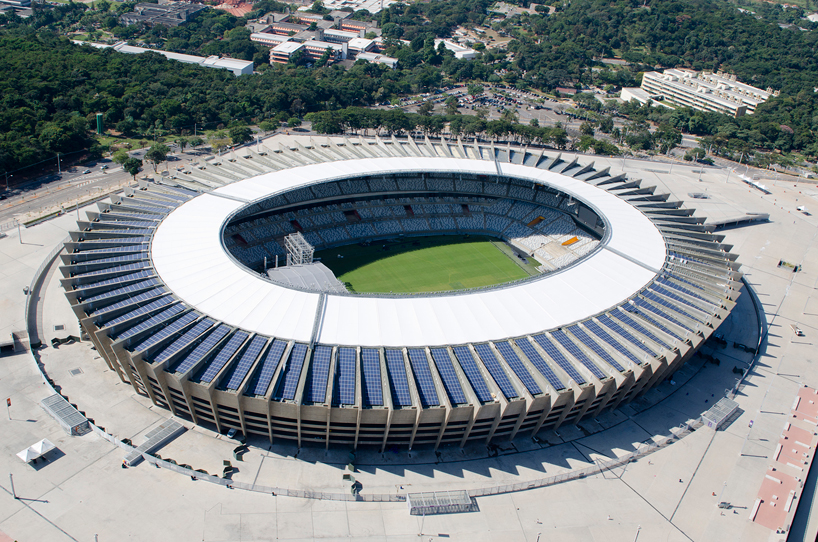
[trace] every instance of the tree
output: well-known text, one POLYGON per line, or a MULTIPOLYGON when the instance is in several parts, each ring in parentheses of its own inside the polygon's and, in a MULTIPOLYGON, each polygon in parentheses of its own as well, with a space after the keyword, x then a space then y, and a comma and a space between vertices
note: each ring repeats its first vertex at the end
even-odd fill
POLYGON ((251 129, 245 125, 237 125, 230 128, 229 135, 233 145, 239 145, 247 142, 252 140, 253 138, 251 129))
POLYGON ((445 102, 446 108, 446 113, 449 115, 454 115, 459 113, 458 108, 458 99, 453 95, 449 95, 445 102))
POLYGON ((476 83, 469 83, 467 86, 468 94, 472 96, 477 96, 482 95, 484 91, 484 87, 480 84, 476 83))
POLYGON ((518 123, 519 117, 515 109, 504 109, 501 114, 501 120, 510 123, 518 123))
POLYGON ((295 117, 292 117, 287 121, 288 127, 292 128, 300 126, 302 122, 299 118, 295 117))
POLYGON ((142 165, 142 161, 138 159, 131 157, 122 162, 123 170, 131 174, 134 180, 136 175, 139 171, 142 165))
POLYGON ((583 135, 589 136, 593 137, 594 133, 594 129, 593 125, 589 122, 585 121, 580 126, 580 133, 583 135))
POLYGON ((434 108, 434 104, 430 101, 426 100, 419 106, 418 111, 419 115, 427 116, 431 115, 434 108))
POLYGON ((149 149, 145 155, 146 160, 152 163, 154 171, 155 173, 157 170, 157 166, 161 163, 165 161, 170 151, 168 147, 162 144, 156 144, 149 149))
POLYGON ((130 157, 126 151, 120 149, 115 152, 112 156, 112 160, 116 163, 123 165, 130 157))
POLYGON ((198 137, 193 137, 195 138, 191 139, 189 143, 191 147, 195 149, 195 148, 200 146, 204 144, 204 140, 202 138, 198 137))

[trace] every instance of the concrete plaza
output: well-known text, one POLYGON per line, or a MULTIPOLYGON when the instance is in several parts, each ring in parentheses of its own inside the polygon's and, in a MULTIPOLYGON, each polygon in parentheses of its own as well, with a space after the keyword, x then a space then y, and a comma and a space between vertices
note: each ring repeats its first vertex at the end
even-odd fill
MULTIPOLYGON (((787 538, 747 519, 800 385, 818 386, 812 335, 818 333, 816 217, 795 208, 818 206, 818 191, 813 184, 764 181, 772 194, 766 195, 725 171, 640 161, 585 157, 616 175, 622 170, 686 201, 698 214, 717 221, 753 212, 770 213, 770 222, 723 231, 764 311, 762 352, 736 398, 742 414, 724 430, 715 432, 705 427, 630 464, 583 479, 539 489, 477 498, 479 512, 425 517, 411 516, 404 502, 382 503, 293 498, 227 488, 143 464, 122 470, 123 451, 93 433, 71 438, 37 404, 50 393, 29 353, 0 356, 0 395, 11 398, 10 419, 0 419, 0 529, 13 540, 209 540, 418 540, 421 531, 424 539, 606 541, 659 540, 783 540, 787 538), (44 437, 58 445, 46 463, 24 464, 14 454, 44 437), (777 266, 780 259, 804 266, 800 272, 777 266), (796 338, 789 324, 797 324, 806 335, 796 338), (731 502, 732 509, 720 510, 717 501, 731 502), (691 199, 692 193, 705 194, 708 199, 691 199), (13 474, 15 500, 7 473, 13 474)), ((755 346, 760 326, 748 291, 720 329, 729 343, 725 349, 705 350, 722 360, 718 366, 696 358, 673 378, 638 401, 579 426, 540 433, 541 443, 521 437, 501 448, 495 458, 484 448, 445 448, 439 451, 358 452, 354 476, 362 484, 362 494, 383 495, 435 490, 484 488, 535 480, 583 468, 633 452, 701 414, 738 382, 734 367, 747 368, 753 355, 731 346, 733 342, 755 346)), ((140 444, 145 434, 170 416, 117 378, 86 341, 52 348, 49 339, 79 334, 78 324, 61 291, 56 270, 50 269, 41 295, 44 369, 74 403, 108 433, 140 444)), ((254 439, 232 479, 249 484, 340 494, 350 491, 343 479, 349 450, 329 450, 254 439)), ((76 221, 75 212, 22 231, 22 244, 15 230, 0 242, 0 334, 25 329, 25 287, 49 252, 63 240, 76 221)), ((159 451, 162 456, 215 474, 231 456, 235 441, 180 420, 189 430, 159 451)), ((293 138, 278 136, 267 144, 273 149, 293 138)))

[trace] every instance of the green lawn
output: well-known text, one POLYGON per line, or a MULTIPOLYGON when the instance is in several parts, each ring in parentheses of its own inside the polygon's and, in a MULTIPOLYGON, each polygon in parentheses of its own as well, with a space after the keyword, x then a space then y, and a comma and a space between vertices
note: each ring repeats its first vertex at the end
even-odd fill
POLYGON ((398 241, 387 241, 373 242, 370 246, 350 245, 316 252, 316 256, 355 292, 382 293, 386 292, 405 293, 457 290, 496 284, 524 278, 532 274, 495 246, 490 238, 475 236, 451 236, 416 237, 398 241))

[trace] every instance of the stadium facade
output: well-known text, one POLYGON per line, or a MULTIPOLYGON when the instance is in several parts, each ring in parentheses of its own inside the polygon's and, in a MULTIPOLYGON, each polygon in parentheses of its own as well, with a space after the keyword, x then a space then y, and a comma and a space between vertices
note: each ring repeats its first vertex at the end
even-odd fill
POLYGON ((310 145, 220 159, 111 198, 79 223, 62 257, 62 284, 81 325, 109 367, 141 394, 172 413, 223 432, 231 428, 276 440, 376 448, 485 444, 579 422, 633 400, 670 377, 701 345, 731 311, 741 288, 739 266, 722 237, 711 232, 693 210, 637 180, 548 151, 444 141, 376 140, 310 145), (296 286, 271 280, 264 272, 276 256, 285 257, 283 237, 296 231, 317 248, 423 235, 476 234, 499 237, 543 263, 540 276, 485 288, 428 294, 353 294, 319 283, 296 286))

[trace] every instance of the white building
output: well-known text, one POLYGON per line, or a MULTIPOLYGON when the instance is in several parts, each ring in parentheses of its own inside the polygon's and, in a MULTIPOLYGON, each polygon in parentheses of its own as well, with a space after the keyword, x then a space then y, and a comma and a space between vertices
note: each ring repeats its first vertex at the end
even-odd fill
POLYGON ((223 58, 216 56, 203 57, 145 48, 127 45, 127 42, 120 42, 112 46, 104 44, 87 42, 72 40, 72 42, 78 45, 88 45, 95 48, 101 49, 112 48, 119 52, 129 54, 142 54, 150 51, 166 57, 167 59, 212 68, 227 69, 237 76, 253 73, 254 65, 252 61, 248 61, 228 58, 223 58))
POLYGON ((398 59, 390 57, 376 53, 366 52, 362 52, 364 53, 359 53, 356 57, 357 60, 365 60, 368 62, 383 64, 388 66, 393 69, 395 68, 398 62, 398 59))
POLYGON ((440 43, 443 43, 445 48, 454 53, 456 58, 461 59, 472 59, 477 57, 477 51, 468 47, 447 40, 435 39, 435 48, 439 47, 440 43))
POLYGON ((291 40, 290 36, 285 36, 281 35, 266 33, 252 33, 250 37, 251 41, 256 42, 269 47, 274 47, 280 44, 291 40))
POLYGON ((648 72, 643 75, 641 89, 652 96, 659 96, 672 103, 702 111, 710 111, 728 114, 736 117, 752 113, 758 105, 764 102, 771 96, 777 96, 778 92, 769 88, 765 91, 736 81, 735 76, 719 73, 715 74, 681 69, 669 69, 662 72, 648 72))

